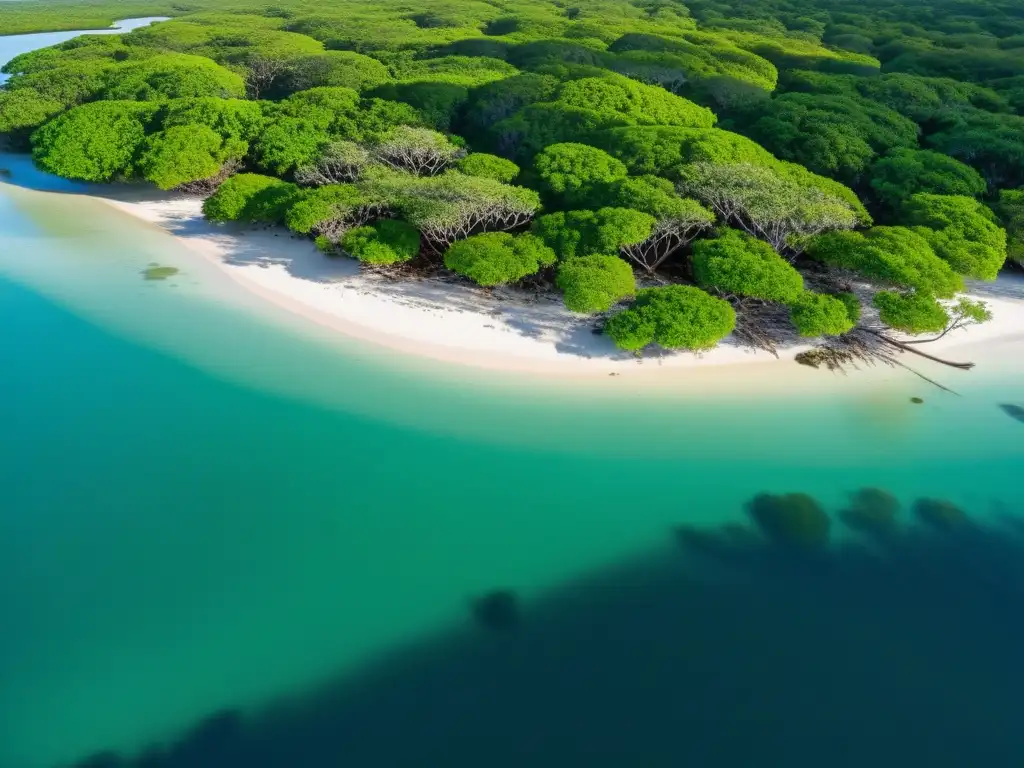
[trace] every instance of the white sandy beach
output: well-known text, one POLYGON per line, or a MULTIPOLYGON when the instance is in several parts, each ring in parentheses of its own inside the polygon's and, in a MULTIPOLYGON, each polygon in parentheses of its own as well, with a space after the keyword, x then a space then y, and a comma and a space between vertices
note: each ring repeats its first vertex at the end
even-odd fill
MULTIPOLYGON (((282 228, 253 228, 210 224, 202 218, 199 198, 185 197, 139 201, 107 200, 119 209, 169 231, 190 249, 214 263, 251 291, 287 310, 348 335, 416 355, 488 369, 592 377, 631 372, 744 364, 743 368, 785 365, 797 369, 792 359, 801 347, 780 350, 780 360, 765 352, 740 347, 728 340, 712 351, 699 355, 681 352, 638 360, 616 349, 606 337, 592 333, 593 319, 570 312, 555 298, 504 289, 490 292, 472 286, 428 280, 399 280, 361 271, 356 261, 322 255, 308 239, 294 237, 282 228)), ((989 323, 954 332, 926 347, 931 355, 958 349, 958 360, 976 346, 1020 338, 1024 350, 1024 278, 1006 276, 995 284, 971 286, 974 294, 988 303, 994 317, 989 323)), ((905 354, 908 363, 921 361, 905 354)))

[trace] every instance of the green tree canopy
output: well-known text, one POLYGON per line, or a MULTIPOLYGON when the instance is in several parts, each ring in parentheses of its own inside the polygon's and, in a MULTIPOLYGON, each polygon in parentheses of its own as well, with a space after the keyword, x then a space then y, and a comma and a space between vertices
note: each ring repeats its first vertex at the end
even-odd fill
POLYGON ((520 170, 519 166, 509 160, 495 155, 484 153, 471 153, 460 159, 457 164, 458 170, 467 175, 492 179, 504 183, 508 183, 514 180, 519 174, 520 170))
POLYGON ((995 280, 1007 257, 1006 233, 996 222, 993 214, 984 205, 970 197, 918 193, 911 196, 903 207, 904 220, 929 243, 937 255, 946 261, 959 274, 984 280, 995 280))
POLYGON ((283 71, 273 82, 272 92, 277 97, 318 87, 343 87, 359 91, 366 91, 389 82, 393 79, 384 64, 368 56, 351 51, 326 51, 289 60, 283 71))
POLYGON ((363 263, 378 265, 389 265, 410 260, 420 251, 420 233, 412 226, 404 222, 391 219, 383 219, 371 225, 353 228, 346 233, 342 241, 344 250, 363 263))
POLYGON ((260 103, 238 99, 227 99, 212 97, 175 99, 166 103, 163 121, 164 129, 179 126, 199 125, 207 127, 213 130, 226 140, 238 140, 250 143, 258 137, 265 123, 263 109, 260 103))
POLYGON ((227 160, 240 159, 247 149, 245 142, 234 140, 225 141, 216 131, 204 125, 180 125, 167 128, 147 138, 137 168, 146 179, 153 182, 161 189, 168 190, 183 184, 216 176, 227 160))
POLYGON ((116 73, 119 69, 114 63, 104 60, 73 61, 59 67, 14 76, 6 84, 6 89, 11 91, 28 90, 34 91, 45 98, 60 102, 64 107, 68 107, 94 100, 106 89, 112 73, 116 73))
POLYGON ((1024 183, 1024 116, 1008 114, 995 114, 978 109, 944 112, 938 119, 937 130, 928 134, 925 143, 931 148, 956 158, 978 170, 992 187, 1016 186, 1024 183))
POLYGON ((592 254, 585 256, 576 256, 560 262, 556 282, 557 286, 563 293, 566 307, 573 311, 583 313, 604 312, 620 301, 634 295, 636 288, 633 272, 627 263, 617 256, 606 254, 592 254))
POLYGON ((548 100, 557 89, 558 80, 555 76, 525 73, 516 76, 482 85, 472 90, 464 110, 462 122, 469 138, 483 137, 495 124, 512 116, 527 105, 548 100))
POLYGON ((288 117, 278 117, 269 121, 254 146, 257 163, 260 168, 279 176, 286 176, 299 168, 312 165, 318 157, 322 148, 331 142, 332 135, 315 119, 288 117))
POLYGON ((725 229, 717 238, 698 241, 694 246, 693 265, 694 276, 701 287, 717 290, 726 293, 785 303, 795 302, 804 292, 803 279, 798 271, 767 243, 733 229, 725 229))
POLYGON ((1001 190, 996 208, 1000 221, 1007 231, 1007 250, 1009 258, 1013 259, 1024 266, 1024 189, 1001 190))
POLYGON ((978 197, 985 193, 987 186, 983 178, 975 170, 947 155, 932 151, 902 148, 894 150, 876 161, 869 170, 870 184, 876 199, 891 210, 896 211, 912 194, 920 192, 943 195, 959 195, 978 197))
POLYGON ((137 61, 130 61, 108 72, 102 98, 115 100, 158 101, 178 98, 212 96, 224 98, 241 97, 245 95, 245 85, 241 76, 204 57, 181 54, 164 54, 137 61))
POLYGON ((228 222, 232 221, 276 223, 282 221, 288 208, 299 195, 298 188, 277 178, 248 173, 242 173, 230 177, 219 186, 215 193, 203 202, 203 212, 207 219, 216 222, 228 222))
POLYGON ((804 337, 837 336, 849 331, 854 327, 855 319, 849 315, 846 303, 842 299, 829 295, 805 291, 790 302, 790 319, 800 335, 804 337))
POLYGON ((873 303, 878 308, 881 321, 890 327, 912 334, 943 331, 950 319, 945 309, 929 294, 917 291, 906 293, 887 291, 881 291, 874 296, 873 303))
POLYGON ((449 131, 456 115, 468 98, 469 92, 466 86, 445 82, 419 81, 418 82, 385 84, 367 92, 370 96, 391 101, 403 102, 415 109, 428 126, 440 131, 449 131))
POLYGON ((0 91, 0 134, 5 134, 18 150, 27 144, 30 134, 37 128, 65 109, 64 105, 60 102, 42 95, 32 88, 22 88, 11 91, 0 91))
POLYGON ((620 76, 607 75, 602 77, 592 77, 570 80, 562 84, 557 93, 554 101, 566 107, 616 113, 631 124, 662 125, 674 125, 709 128, 716 123, 715 115, 709 110, 671 93, 660 87, 645 84, 620 76))
POLYGON ((33 159, 44 170, 67 178, 98 182, 107 182, 119 177, 129 177, 133 174, 136 157, 145 139, 146 129, 157 110, 157 105, 132 102, 106 101, 80 105, 60 115, 44 125, 32 135, 33 159))
POLYGON ((800 163, 812 171, 851 182, 856 180, 876 155, 885 153, 897 147, 913 147, 917 145, 918 125, 894 111, 869 100, 816 94, 786 93, 773 99, 768 113, 755 121, 749 128, 750 135, 781 158, 800 163))
POLYGON ((649 176, 628 177, 612 184, 607 190, 605 197, 606 204, 612 207, 631 209, 654 217, 656 222, 649 236, 640 243, 627 243, 622 246, 622 253, 652 274, 665 262, 700 233, 712 226, 715 220, 714 214, 697 201, 679 196, 671 182, 661 177, 649 176))
POLYGON ((836 195, 826 186, 813 186, 770 167, 747 164, 722 165, 709 163, 697 163, 683 167, 680 189, 711 207, 723 221, 767 241, 777 250, 788 249, 799 252, 808 237, 831 230, 852 228, 862 221, 858 211, 845 199, 836 195))
POLYGON ((514 66, 500 59, 484 56, 469 56, 449 55, 443 57, 403 61, 398 65, 396 74, 399 80, 411 82, 440 82, 453 84, 469 88, 496 81, 500 81, 519 74, 519 70, 514 66))
POLYGON ((625 163, 631 173, 673 177, 679 165, 702 162, 732 164, 743 163, 766 165, 774 163, 775 159, 768 151, 753 141, 739 134, 715 128, 696 128, 677 126, 659 126, 640 125, 612 128, 595 133, 594 142, 625 163))
POLYGON ((656 221, 654 216, 630 209, 606 207, 595 211, 584 210, 552 213, 539 217, 534 223, 532 231, 557 253, 560 259, 565 260, 585 255, 617 253, 620 248, 641 243, 651 236, 656 221))
POLYGON ((451 245, 444 254, 445 266, 483 286, 490 287, 514 282, 528 275, 536 273, 541 267, 552 266, 556 260, 554 252, 540 239, 529 234, 515 235, 505 232, 492 232, 472 236, 451 245))
POLYGON ((625 165, 600 149, 579 143, 561 143, 548 146, 535 157, 534 170, 547 192, 555 199, 567 206, 585 206, 599 201, 604 186, 626 177, 627 171, 625 165))
POLYGON ((690 286, 673 285, 640 290, 633 305, 611 317, 605 327, 605 331, 620 348, 627 350, 639 350, 653 343, 667 349, 686 349, 697 351, 710 349, 734 330, 736 319, 734 310, 728 302, 711 296, 700 289, 690 286))
POLYGON ((289 205, 284 217, 284 222, 292 231, 302 234, 322 234, 335 237, 346 229, 350 222, 368 202, 366 195, 356 186, 351 184, 331 184, 304 191, 289 200, 289 205))
POLYGON ((916 231, 905 227, 887 227, 881 226, 862 232, 834 232, 821 235, 812 240, 807 251, 812 257, 829 265, 854 271, 876 283, 916 290, 948 299, 963 289, 963 280, 946 261, 938 257, 926 238, 916 231))

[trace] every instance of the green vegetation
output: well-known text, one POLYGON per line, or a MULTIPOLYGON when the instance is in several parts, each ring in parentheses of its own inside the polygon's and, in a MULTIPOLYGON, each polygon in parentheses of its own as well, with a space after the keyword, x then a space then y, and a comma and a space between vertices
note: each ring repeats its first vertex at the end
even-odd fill
POLYGON ((928 332, 938 332, 944 330, 950 318, 943 306, 931 296, 925 293, 914 292, 910 293, 901 293, 890 291, 881 291, 874 296, 873 303, 879 309, 880 317, 886 325, 911 334, 918 334, 928 332))
POLYGON ((554 251, 544 245, 540 239, 530 234, 514 235, 504 232, 493 232, 473 236, 455 243, 448 248, 444 255, 445 266, 457 273, 465 276, 482 286, 489 287, 511 283, 537 272, 540 268, 554 265, 556 259, 554 251))
POLYGON ((620 348, 708 349, 738 326, 741 340, 766 346, 788 316, 796 333, 809 339, 846 334, 862 323, 910 333, 940 332, 987 319, 987 309, 958 298, 966 278, 993 280, 1008 257, 1024 264, 1024 19, 1010 0, 845 7, 823 0, 695 0, 688 4, 590 0, 568 7, 544 0, 430 2, 415 9, 347 0, 326 5, 283 0, 271 8, 252 3, 30 0, 0 5, 0 30, 106 27, 115 18, 161 14, 176 18, 119 36, 87 35, 15 58, 4 69, 12 77, 0 91, 0 134, 10 149, 31 151, 38 167, 64 177, 94 182, 145 180, 161 188, 203 193, 209 220, 282 224, 329 253, 343 252, 369 265, 446 268, 485 286, 514 284, 532 275, 531 289, 556 288, 571 311, 602 314, 635 295, 635 301, 606 320, 607 333, 620 348))
POLYGON ((618 347, 627 350, 639 350, 653 343, 667 349, 686 349, 696 351, 709 349, 734 330, 736 318, 734 310, 728 303, 691 286, 675 285, 661 288, 652 288, 639 291, 633 305, 609 319, 606 330, 618 347))
POLYGON ((797 270, 777 253, 769 244, 738 231, 726 229, 717 239, 700 241, 695 245, 693 261, 694 274, 699 285, 726 293, 785 303, 790 303, 798 299, 804 292, 803 278, 797 270))
POLYGON ((635 279, 632 270, 626 262, 614 255, 595 254, 568 258, 558 267, 557 286, 563 291, 565 304, 570 310, 583 313, 604 312, 623 299, 633 296, 636 290, 635 279))
POLYGON ((1024 266, 1024 188, 1012 190, 1002 190, 995 208, 1000 222, 1007 232, 1007 251, 1009 257, 1024 266))
POLYGON ((838 336, 852 329, 855 322, 850 316, 845 302, 837 297, 806 291, 790 303, 790 318, 800 336, 813 338, 823 336, 838 336))
POLYGON ((393 220, 381 220, 370 226, 363 226, 350 229, 345 235, 342 241, 342 247, 355 258, 364 263, 384 266, 411 260, 420 250, 420 236, 417 230, 405 222, 393 220))

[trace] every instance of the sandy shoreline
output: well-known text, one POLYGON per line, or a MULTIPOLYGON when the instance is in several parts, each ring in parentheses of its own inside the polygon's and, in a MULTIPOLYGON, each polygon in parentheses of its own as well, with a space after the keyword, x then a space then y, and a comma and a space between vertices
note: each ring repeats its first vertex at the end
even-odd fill
MULTIPOLYGON (((213 263, 254 294, 286 310, 337 332, 408 354, 485 369, 590 378, 625 373, 683 371, 728 366, 732 375, 803 369, 792 361, 800 347, 780 350, 780 360, 767 353, 742 348, 727 340, 713 351, 699 355, 682 352, 638 359, 615 348, 607 337, 592 333, 592 319, 571 313, 556 299, 506 289, 492 293, 470 286, 426 280, 403 281, 363 272, 352 259, 324 257, 308 239, 294 237, 282 228, 264 229, 210 224, 202 218, 199 198, 131 200, 103 198, 106 202, 131 215, 167 230, 188 248, 213 263)), ((930 353, 1002 340, 1024 333, 1024 279, 1002 278, 996 285, 978 286, 978 295, 991 306, 993 321, 956 333, 927 346, 930 353)))

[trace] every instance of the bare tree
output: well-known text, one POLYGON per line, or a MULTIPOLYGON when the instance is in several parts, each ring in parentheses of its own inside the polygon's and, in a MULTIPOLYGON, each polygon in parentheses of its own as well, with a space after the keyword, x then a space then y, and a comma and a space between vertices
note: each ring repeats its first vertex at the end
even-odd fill
POLYGON ((681 248, 688 244, 701 232, 709 228, 713 222, 701 217, 677 218, 661 220, 656 223, 650 236, 640 243, 622 246, 621 253, 642 267, 649 273, 653 274, 664 262, 681 248))
POLYGON ((248 97, 252 99, 258 99, 289 67, 288 63, 283 59, 261 55, 254 55, 246 62, 245 73, 246 92, 248 97))
POLYGON ((772 168, 747 163, 721 164, 702 162, 686 167, 681 189, 709 205, 724 221, 768 242, 778 251, 794 259, 802 252, 806 240, 813 235, 832 230, 853 228, 857 223, 857 214, 846 202, 815 187, 803 185, 779 175, 772 168))
POLYGON ((351 141, 335 141, 327 145, 314 163, 298 168, 295 173, 296 183, 306 186, 321 186, 330 184, 349 183, 355 181, 373 160, 370 151, 351 141))
POLYGON ((373 148, 374 157, 380 162, 396 170, 405 171, 420 175, 434 176, 444 170, 466 152, 454 144, 442 134, 432 130, 407 126, 398 126, 387 133, 373 148))

